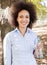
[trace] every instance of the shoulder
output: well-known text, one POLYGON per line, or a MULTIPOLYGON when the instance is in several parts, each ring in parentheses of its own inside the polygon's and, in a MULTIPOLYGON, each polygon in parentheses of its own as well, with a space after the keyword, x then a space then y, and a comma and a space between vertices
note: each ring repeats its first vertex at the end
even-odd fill
POLYGON ((30 33, 30 37, 34 40, 34 44, 37 44, 35 45, 39 44, 40 40, 41 40, 39 36, 38 36, 36 32, 35 32, 31 29, 29 29, 30 33))
POLYGON ((14 34, 16 34, 16 29, 12 31, 7 33, 4 38, 5 39, 11 39, 9 38, 13 37, 14 34))
POLYGON ((37 37, 38 36, 37 33, 32 30, 33 29, 28 28, 28 30, 30 33, 30 35, 34 36, 32 37, 37 37))

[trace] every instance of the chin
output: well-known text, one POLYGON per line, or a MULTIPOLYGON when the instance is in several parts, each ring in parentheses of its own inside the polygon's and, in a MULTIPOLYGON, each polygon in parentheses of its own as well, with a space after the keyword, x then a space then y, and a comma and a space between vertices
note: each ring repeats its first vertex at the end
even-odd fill
POLYGON ((26 28, 27 26, 28 25, 23 25, 21 26, 26 28))

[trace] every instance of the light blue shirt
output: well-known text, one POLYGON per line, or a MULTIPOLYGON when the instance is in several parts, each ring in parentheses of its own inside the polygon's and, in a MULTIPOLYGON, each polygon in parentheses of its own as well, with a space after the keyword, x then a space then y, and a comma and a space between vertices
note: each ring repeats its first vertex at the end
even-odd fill
POLYGON ((27 31, 24 36, 22 35, 18 29, 17 27, 16 29, 8 33, 5 37, 3 43, 4 59, 4 65, 37 65, 36 61, 33 54, 33 50, 37 47, 38 39, 37 40, 37 36, 34 32, 33 33, 31 29, 27 28, 27 31))

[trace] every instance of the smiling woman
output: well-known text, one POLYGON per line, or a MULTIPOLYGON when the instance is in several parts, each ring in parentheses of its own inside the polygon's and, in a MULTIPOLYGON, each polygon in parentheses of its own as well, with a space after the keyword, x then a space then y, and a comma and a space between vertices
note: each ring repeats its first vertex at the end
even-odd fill
POLYGON ((10 7, 10 13, 8 19, 9 23, 11 23, 15 26, 15 30, 12 31, 7 34, 4 39, 3 43, 4 57, 4 65, 37 65, 34 55, 35 51, 33 54, 34 49, 36 52, 37 47, 39 47, 38 42, 38 38, 35 32, 34 32, 29 28, 32 28, 33 25, 36 21, 37 17, 36 16, 36 12, 35 5, 29 2, 30 3, 20 1, 18 2, 13 3, 10 7))

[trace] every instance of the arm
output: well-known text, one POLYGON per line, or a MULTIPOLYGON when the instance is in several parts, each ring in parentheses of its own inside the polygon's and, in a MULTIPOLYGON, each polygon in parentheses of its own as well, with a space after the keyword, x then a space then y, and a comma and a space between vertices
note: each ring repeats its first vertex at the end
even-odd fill
POLYGON ((3 53, 4 59, 4 65, 11 65, 11 45, 9 37, 10 38, 8 35, 4 38, 3 45, 3 49, 4 55, 3 53))
POLYGON ((40 55, 40 58, 43 58, 43 54, 42 50, 43 48, 43 44, 41 40, 39 43, 38 41, 34 54, 34 56, 38 58, 38 55, 40 55))

